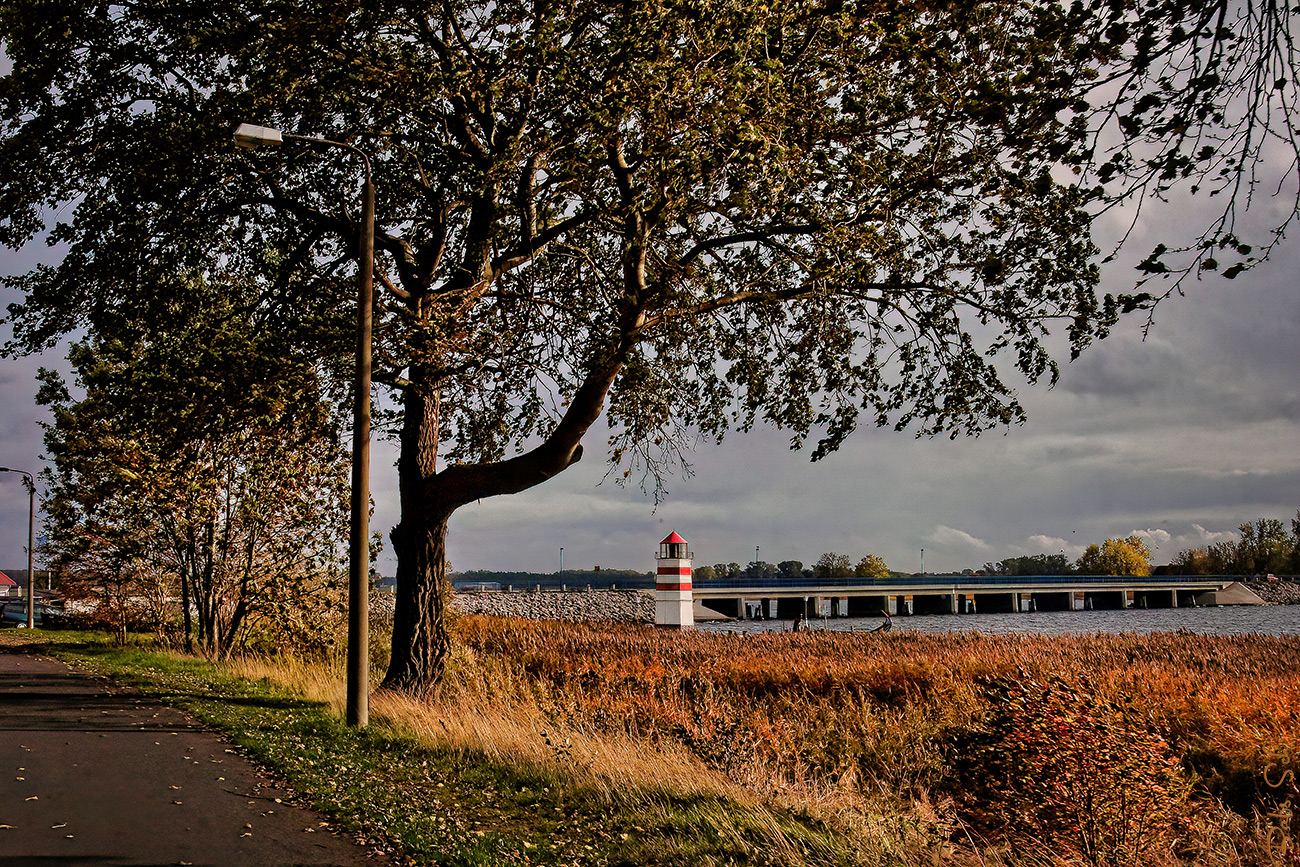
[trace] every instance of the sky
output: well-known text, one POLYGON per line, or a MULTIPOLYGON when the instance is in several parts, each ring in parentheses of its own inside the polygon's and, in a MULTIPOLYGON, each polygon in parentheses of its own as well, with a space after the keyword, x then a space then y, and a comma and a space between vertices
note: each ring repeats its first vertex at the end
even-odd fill
MULTIPOLYGON (((786 433, 767 429, 729 436, 721 445, 703 445, 692 457, 694 476, 668 479, 668 498, 657 506, 636 488, 605 479, 600 429, 588 433, 588 458, 532 490, 463 507, 451 520, 447 550, 454 570, 549 571, 601 567, 651 571, 658 542, 674 530, 690 541, 696 565, 736 562, 798 560, 809 566, 822 554, 879 555, 896 571, 955 572, 1014 556, 1063 553, 1073 560, 1091 543, 1136 534, 1147 539, 1156 563, 1167 562, 1180 551, 1235 537, 1236 526, 1265 516, 1290 523, 1300 505, 1300 229, 1264 263, 1231 282, 1215 275, 1186 284, 1185 295, 1162 302, 1144 339, 1142 314, 1121 322, 1112 335, 1064 367, 1055 389, 1022 385, 1018 392, 1030 418, 1026 424, 968 439, 919 439, 887 429, 863 428, 830 458, 810 464, 807 451, 790 452, 786 433)), ((47 416, 34 402, 37 366, 67 367, 60 350, 41 357, 0 361, 0 465, 37 471, 43 466, 40 422, 47 416)), ((28 503, 19 475, 0 473, 0 569, 25 568, 28 503)), ((397 522, 395 449, 377 439, 372 463, 373 529, 386 533, 397 522)), ((1146 214, 1122 262, 1106 271, 1104 290, 1127 291, 1160 221, 1187 216, 1174 208, 1146 214)), ((51 253, 35 245, 18 252, 0 250, 0 273, 24 271, 51 253)), ((384 548, 379 572, 393 574, 392 547, 384 548)), ((0 306, 17 298, 0 289, 0 306)))

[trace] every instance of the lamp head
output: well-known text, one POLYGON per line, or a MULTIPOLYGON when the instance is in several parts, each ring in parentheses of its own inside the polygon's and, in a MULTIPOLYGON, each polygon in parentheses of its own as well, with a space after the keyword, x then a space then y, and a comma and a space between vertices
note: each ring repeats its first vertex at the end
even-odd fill
POLYGON ((234 140, 236 145, 241 148, 250 150, 261 146, 272 145, 279 145, 283 143, 282 133, 277 129, 245 123, 241 123, 234 132, 234 140))

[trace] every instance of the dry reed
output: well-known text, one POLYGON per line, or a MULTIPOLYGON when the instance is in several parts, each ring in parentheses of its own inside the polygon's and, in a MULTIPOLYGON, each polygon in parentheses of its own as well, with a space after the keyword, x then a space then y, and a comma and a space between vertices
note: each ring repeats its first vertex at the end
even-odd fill
MULTIPOLYGON (((457 651, 436 701, 427 704, 380 692, 372 701, 372 713, 429 744, 557 775, 612 801, 652 802, 684 794, 814 818, 838 829, 866 863, 913 863, 962 860, 1026 864, 1055 858, 1044 841, 976 839, 947 793, 962 785, 954 776, 954 736, 988 725, 990 707, 986 684, 1008 680, 1055 681, 1096 697, 1135 730, 1149 731, 1196 793, 1169 832, 1168 860, 1277 866, 1297 857, 1296 776, 1300 754, 1300 639, 1182 635, 1068 637, 894 634, 774 633, 748 636, 669 632, 623 625, 579 624, 468 617, 457 622, 457 651)), ((271 676, 337 708, 343 700, 335 677, 309 665, 279 660, 243 664, 249 676, 271 676)), ((771 839, 785 847, 778 821, 772 818, 771 839)))

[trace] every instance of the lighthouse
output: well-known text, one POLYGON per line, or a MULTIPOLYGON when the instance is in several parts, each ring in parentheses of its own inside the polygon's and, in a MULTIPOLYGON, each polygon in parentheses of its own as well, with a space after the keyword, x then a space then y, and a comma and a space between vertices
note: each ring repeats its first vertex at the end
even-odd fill
POLYGON ((660 543, 657 559, 657 568, 655 598, 655 625, 663 627, 685 629, 694 628, 691 555, 686 541, 674 531, 660 543))

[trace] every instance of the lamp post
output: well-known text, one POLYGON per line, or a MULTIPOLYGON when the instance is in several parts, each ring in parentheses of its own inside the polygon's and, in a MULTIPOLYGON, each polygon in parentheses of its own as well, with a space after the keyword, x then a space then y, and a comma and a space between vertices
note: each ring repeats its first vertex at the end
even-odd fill
POLYGON ((244 123, 233 132, 236 145, 248 149, 269 145, 279 145, 288 140, 343 149, 361 158, 364 168, 362 196, 362 230, 359 259, 358 300, 353 411, 353 441, 349 546, 349 611, 346 718, 349 726, 364 728, 368 723, 369 498, 370 401, 373 300, 374 219, 374 191, 370 159, 362 150, 344 143, 283 133, 279 130, 244 123))
POLYGON ((27 553, 27 628, 34 628, 35 614, 34 604, 35 578, 33 565, 35 497, 35 486, 33 474, 24 470, 5 467, 0 467, 0 472, 17 473, 22 475, 29 492, 29 527, 27 553))

